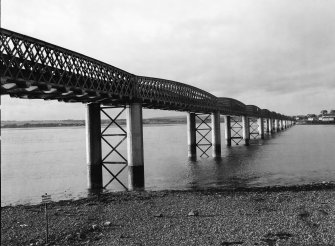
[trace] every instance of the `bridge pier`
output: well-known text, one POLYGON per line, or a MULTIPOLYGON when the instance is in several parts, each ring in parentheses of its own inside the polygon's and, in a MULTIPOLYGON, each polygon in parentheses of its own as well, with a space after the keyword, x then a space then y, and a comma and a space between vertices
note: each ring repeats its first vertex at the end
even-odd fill
POLYGON ((225 130, 225 138, 226 146, 231 146, 231 116, 225 115, 224 114, 225 130))
POLYGON ((221 137, 220 118, 220 112, 218 111, 211 114, 212 128, 212 155, 214 158, 218 158, 221 157, 221 137))
POLYGON ((188 112, 187 117, 187 133, 188 151, 188 158, 191 160, 196 160, 196 126, 195 113, 191 112, 188 112))
POLYGON ((258 118, 258 131, 261 139, 264 139, 264 118, 262 117, 260 118, 258 118))
POLYGON ((276 132, 278 132, 278 120, 276 119, 274 119, 273 130, 274 134, 276 132))
POLYGON ((87 174, 88 188, 91 189, 99 189, 103 188, 102 169, 102 165, 101 134, 101 128, 100 107, 100 103, 91 103, 86 105, 87 109, 86 110, 86 131, 87 163, 87 174))
POLYGON ((145 185, 144 170, 144 162, 143 139, 143 134, 142 111, 142 105, 139 103, 131 103, 127 112, 127 133, 128 155, 128 186, 130 190, 143 189, 145 185))
POLYGON ((283 120, 281 118, 280 123, 280 129, 281 131, 284 130, 283 120))
POLYGON ((268 135, 270 132, 270 128, 269 130, 270 125, 269 120, 270 122, 270 118, 266 118, 266 131, 268 135))
POLYGON ((273 118, 269 118, 269 133, 272 134, 274 133, 274 122, 273 118))
POLYGON ((246 146, 248 146, 250 141, 250 131, 249 118, 246 116, 242 116, 242 128, 243 126, 242 133, 244 135, 242 135, 246 146))

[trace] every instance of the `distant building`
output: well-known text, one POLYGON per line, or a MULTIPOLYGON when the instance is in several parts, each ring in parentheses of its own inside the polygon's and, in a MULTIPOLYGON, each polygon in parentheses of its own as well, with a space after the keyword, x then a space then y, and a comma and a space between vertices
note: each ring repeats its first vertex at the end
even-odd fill
POLYGON ((296 118, 295 119, 299 121, 300 120, 305 120, 308 118, 304 115, 299 115, 294 117, 296 118))
POLYGON ((307 116, 307 120, 310 121, 317 121, 318 118, 317 117, 315 114, 308 114, 307 116))
POLYGON ((330 110, 330 112, 331 113, 322 115, 322 119, 321 120, 325 122, 330 122, 334 121, 335 123, 335 110, 330 110))

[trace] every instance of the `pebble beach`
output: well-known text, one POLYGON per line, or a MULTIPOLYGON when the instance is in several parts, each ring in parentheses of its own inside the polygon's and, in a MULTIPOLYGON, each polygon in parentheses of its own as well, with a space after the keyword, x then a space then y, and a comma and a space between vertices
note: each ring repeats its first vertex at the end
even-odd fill
POLYGON ((46 226, 45 207, 41 205, 29 205, 9 206, 1 208, 1 245, 271 245, 335 245, 335 184, 328 185, 295 187, 228 190, 165 191, 119 192, 99 195, 72 201, 61 201, 48 204, 47 212, 48 220, 48 243, 46 243, 46 226))

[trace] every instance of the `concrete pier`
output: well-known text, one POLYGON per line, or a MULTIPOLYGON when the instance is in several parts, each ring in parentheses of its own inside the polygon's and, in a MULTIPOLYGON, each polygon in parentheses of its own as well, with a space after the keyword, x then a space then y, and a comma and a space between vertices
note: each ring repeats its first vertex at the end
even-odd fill
POLYGON ((276 119, 276 128, 277 132, 280 132, 281 131, 280 124, 280 120, 278 119, 276 119))
POLYGON ((262 118, 258 118, 257 122, 258 124, 258 131, 261 139, 264 139, 264 118, 260 117, 262 118))
POLYGON ((187 115, 187 133, 188 151, 188 158, 192 160, 196 160, 196 126, 195 113, 189 112, 187 115))
POLYGON ((250 129, 249 118, 246 116, 242 116, 242 125, 243 129, 242 130, 243 138, 245 142, 245 145, 248 146, 250 141, 250 129))
POLYGON ((90 189, 100 189, 103 187, 102 170, 102 163, 101 138, 101 128, 100 107, 100 103, 91 103, 86 105, 86 131, 87 163, 87 171, 88 177, 87 175, 88 187, 90 189))
POLYGON ((220 112, 218 111, 211 114, 212 128, 212 155, 214 158, 218 158, 221 157, 221 137, 220 118, 220 112))
POLYGON ((269 132, 270 134, 274 133, 274 122, 272 118, 270 118, 269 121, 269 132))
POLYGON ((284 129, 283 126, 283 120, 281 120, 283 119, 279 120, 279 127, 281 131, 284 129))
POLYGON ((224 118, 225 126, 224 124, 225 128, 225 142, 227 146, 231 146, 231 116, 225 115, 224 118))
POLYGON ((273 132, 278 132, 279 131, 278 128, 278 120, 276 119, 274 119, 273 132))
POLYGON ((142 112, 142 105, 139 103, 131 103, 127 112, 127 133, 128 155, 128 186, 130 190, 143 189, 145 184, 144 173, 144 163, 143 140, 143 135, 142 112))

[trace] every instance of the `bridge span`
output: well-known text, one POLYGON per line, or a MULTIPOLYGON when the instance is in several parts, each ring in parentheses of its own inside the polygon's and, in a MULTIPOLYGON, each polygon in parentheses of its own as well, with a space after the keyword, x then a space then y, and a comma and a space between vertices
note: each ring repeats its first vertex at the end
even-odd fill
POLYGON ((115 180, 119 182, 126 188, 117 177, 128 166, 128 189, 144 188, 144 170, 142 108, 180 111, 187 112, 188 150, 188 158, 197 159, 197 149, 201 156, 209 157, 208 152, 212 148, 212 156, 218 159, 221 155, 221 140, 220 117, 224 116, 226 145, 238 144, 243 141, 244 145, 249 145, 249 140, 255 138, 264 139, 265 134, 272 134, 290 127, 295 123, 293 118, 267 109, 262 109, 254 105, 247 105, 235 99, 226 97, 217 97, 203 90, 183 83, 162 79, 135 75, 100 61, 64 48, 31 37, 1 28, 0 66, 1 80, 1 94, 24 99, 33 99, 56 100, 69 103, 83 103, 87 105, 87 115, 86 120, 87 140, 88 185, 92 189, 105 187, 111 182, 115 180), (118 146, 127 138, 128 158, 123 157, 117 150, 118 146), (122 112, 127 112, 127 130, 123 129, 116 121, 122 112), (106 129, 114 124, 122 130, 122 134, 106 134, 106 129), (111 174, 112 178, 107 184, 103 186, 102 173, 103 167, 111 174), (112 122, 101 132, 101 117, 104 113, 112 122), (107 166, 120 163, 124 167, 117 173, 112 173, 107 166), (116 152, 122 157, 122 161, 106 161, 112 152, 116 152), (106 156, 102 156, 101 143, 106 142, 111 150, 106 156), (108 108, 121 108, 120 113, 114 117, 107 114, 108 108), (122 137, 118 144, 112 145, 108 142, 107 137, 122 137))

